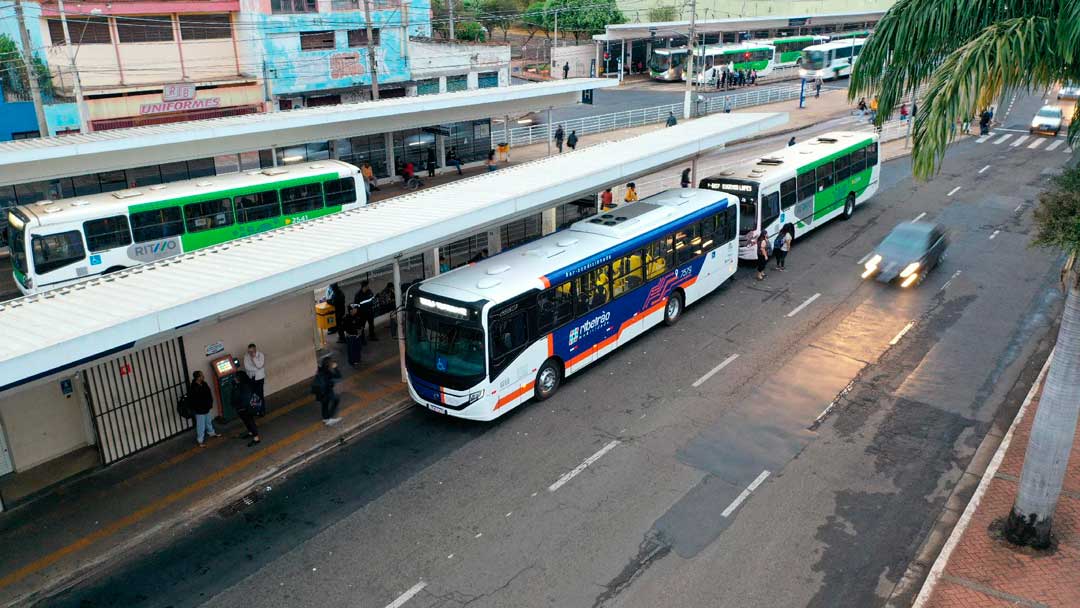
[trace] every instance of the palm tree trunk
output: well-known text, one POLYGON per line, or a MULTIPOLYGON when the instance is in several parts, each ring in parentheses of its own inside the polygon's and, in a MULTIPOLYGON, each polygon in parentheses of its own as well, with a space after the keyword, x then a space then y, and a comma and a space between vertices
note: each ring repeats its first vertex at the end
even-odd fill
POLYGON ((1019 492, 1005 527, 1005 535, 1008 540, 1019 545, 1047 548, 1051 545, 1052 519, 1060 493, 1074 440, 1080 406, 1080 293, 1073 274, 1065 280, 1067 296, 1053 358, 1050 364, 1032 428, 1021 475, 1019 492))

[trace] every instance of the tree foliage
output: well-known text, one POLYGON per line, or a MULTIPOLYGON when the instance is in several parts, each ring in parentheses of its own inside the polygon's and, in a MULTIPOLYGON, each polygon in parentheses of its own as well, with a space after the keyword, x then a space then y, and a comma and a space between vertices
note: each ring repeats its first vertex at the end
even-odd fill
MULTIPOLYGON (((862 50, 853 72, 849 94, 851 98, 876 94, 881 108, 893 108, 903 96, 926 84, 927 90, 914 125, 913 169, 917 176, 928 177, 937 171, 948 143, 955 137, 955 123, 995 104, 1005 96, 1022 91, 1041 91, 1061 81, 1080 81, 1080 0, 898 0, 882 19, 862 50)), ((1068 131, 1073 143, 1080 134, 1080 103, 1068 131)), ((878 121, 884 121, 889 112, 880 112, 878 121)))
POLYGON ((1034 245, 1061 250, 1071 255, 1080 254, 1080 167, 1071 167, 1053 180, 1054 187, 1040 194, 1040 205, 1034 210, 1035 228, 1034 245))
POLYGON ((559 31, 569 31, 574 37, 576 42, 580 42, 580 37, 603 32, 606 25, 624 23, 625 18, 617 6, 615 0, 546 0, 545 7, 550 19, 553 23, 555 10, 558 10, 559 31))
MULTIPOLYGON (((5 34, 0 34, 0 56, 3 60, 0 64, 0 87, 5 91, 19 95, 28 95, 30 91, 30 85, 21 48, 12 38, 5 34)), ((39 88, 43 96, 47 98, 53 94, 51 74, 46 63, 39 57, 34 54, 32 62, 37 76, 39 88)))
POLYGON ((546 38, 550 38, 550 34, 546 26, 546 20, 545 3, 542 1, 535 1, 529 4, 521 16, 520 24, 528 31, 529 35, 525 43, 527 45, 537 32, 543 32, 546 38))
POLYGON ((679 20, 680 16, 679 9, 672 5, 668 6, 659 6, 648 9, 648 20, 651 22, 667 22, 679 20))
POLYGON ((455 23, 455 35, 457 40, 464 41, 469 41, 482 42, 486 40, 486 33, 483 25, 477 21, 463 21, 455 23))
POLYGON ((520 0, 476 0, 465 5, 479 22, 492 31, 501 30, 503 34, 503 42, 508 41, 508 31, 518 19, 520 13, 524 8, 520 0))

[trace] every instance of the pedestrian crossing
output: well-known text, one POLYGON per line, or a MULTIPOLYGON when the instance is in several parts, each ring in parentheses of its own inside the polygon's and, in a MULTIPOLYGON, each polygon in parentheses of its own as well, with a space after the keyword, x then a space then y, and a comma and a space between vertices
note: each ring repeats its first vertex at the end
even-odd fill
POLYGON ((976 144, 986 144, 1018 149, 1022 147, 1028 150, 1039 152, 1054 152, 1059 150, 1070 155, 1074 150, 1068 145, 1065 137, 1049 137, 1035 136, 1028 134, 1020 134, 1008 133, 1002 134, 994 132, 987 135, 980 136, 974 140, 976 144))

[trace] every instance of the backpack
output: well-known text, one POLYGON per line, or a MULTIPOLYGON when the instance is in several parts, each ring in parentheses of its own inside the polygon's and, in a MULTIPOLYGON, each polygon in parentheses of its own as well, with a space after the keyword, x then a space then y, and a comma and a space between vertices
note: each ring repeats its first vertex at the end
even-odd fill
POLYGON ((185 394, 178 399, 176 407, 177 414, 182 418, 189 420, 194 419, 195 416, 190 406, 189 396, 185 394))
POLYGON ((782 231, 774 240, 772 243, 771 250, 781 250, 782 248, 785 234, 782 231))

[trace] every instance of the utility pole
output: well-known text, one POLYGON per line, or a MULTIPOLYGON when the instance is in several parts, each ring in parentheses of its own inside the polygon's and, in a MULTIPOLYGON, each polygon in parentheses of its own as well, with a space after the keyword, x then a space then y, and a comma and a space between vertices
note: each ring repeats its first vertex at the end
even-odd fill
POLYGON ((40 137, 45 137, 49 135, 48 125, 45 116, 39 84, 33 60, 33 49, 25 21, 21 0, 14 0, 14 7, 22 44, 22 56, 27 75, 35 110, 40 137))
POLYGON ((456 40, 455 34, 454 17, 454 5, 457 0, 448 0, 449 20, 449 37, 452 42, 456 40))
POLYGON ((84 133, 88 132, 88 126, 86 120, 87 113, 85 107, 85 102, 81 85, 81 79, 76 64, 76 53, 71 40, 63 0, 58 0, 58 9, 60 14, 62 29, 65 41, 65 45, 68 55, 73 78, 73 85, 76 98, 76 104, 80 128, 80 133, 84 133))
POLYGON ((557 47, 558 39, 558 16, 559 10, 555 8, 554 13, 555 13, 554 20, 554 38, 553 47, 557 47))
POLYGON ((688 53, 687 66, 685 71, 686 77, 686 89, 684 97, 684 119, 690 119, 692 115, 695 51, 695 47, 696 5, 696 0, 691 0, 691 9, 688 40, 688 53))
POLYGON ((367 38, 366 45, 368 53, 368 62, 371 75, 372 89, 372 97, 373 101, 379 101, 378 67, 375 50, 373 45, 374 39, 370 6, 370 0, 364 0, 365 21, 367 38))

